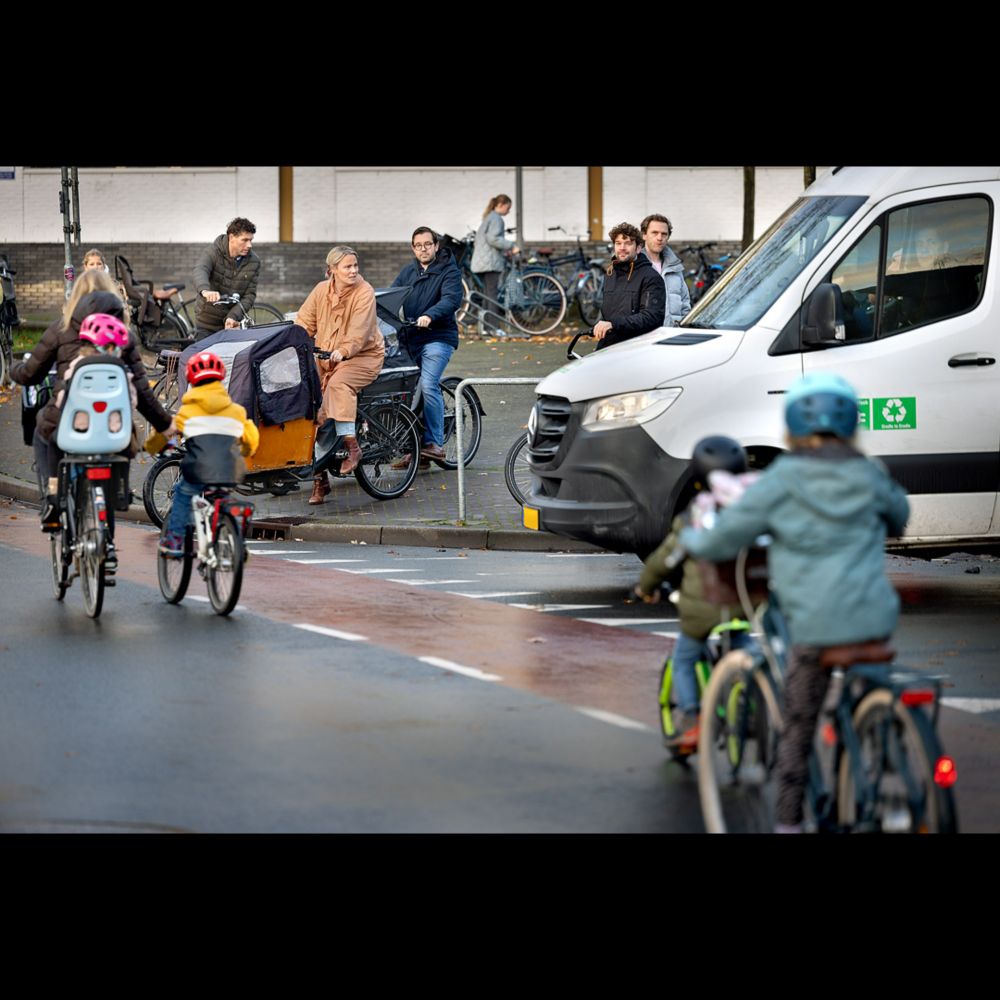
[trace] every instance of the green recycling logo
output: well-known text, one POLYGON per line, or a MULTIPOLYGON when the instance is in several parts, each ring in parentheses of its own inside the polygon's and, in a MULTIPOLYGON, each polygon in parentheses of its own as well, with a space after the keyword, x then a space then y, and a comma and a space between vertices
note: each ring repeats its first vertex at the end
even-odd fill
POLYGON ((888 400, 885 406, 882 407, 882 419, 889 422, 901 422, 906 418, 907 410, 901 399, 897 398, 893 398, 888 400))
POLYGON ((871 426, 873 430, 912 430, 916 428, 916 397, 887 397, 872 399, 870 412, 872 422, 871 426))

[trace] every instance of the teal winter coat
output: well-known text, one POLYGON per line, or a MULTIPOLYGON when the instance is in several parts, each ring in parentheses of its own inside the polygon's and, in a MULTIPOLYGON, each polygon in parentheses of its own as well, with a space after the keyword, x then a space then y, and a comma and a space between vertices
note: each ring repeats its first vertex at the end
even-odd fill
POLYGON ((722 511, 711 531, 684 530, 679 541, 691 556, 717 561, 729 560, 761 534, 773 536, 768 555, 770 582, 786 618, 794 644, 829 646, 889 637, 897 623, 900 600, 884 572, 884 543, 887 535, 900 536, 910 513, 904 489, 892 480, 882 465, 838 441, 818 449, 801 450, 777 458, 736 503, 722 511))

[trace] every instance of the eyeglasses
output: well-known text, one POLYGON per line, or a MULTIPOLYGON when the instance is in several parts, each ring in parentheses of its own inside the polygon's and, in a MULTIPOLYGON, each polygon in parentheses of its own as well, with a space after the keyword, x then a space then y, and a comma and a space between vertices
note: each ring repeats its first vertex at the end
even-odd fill
POLYGON ((435 244, 432 242, 427 242, 429 243, 412 244, 412 248, 415 250, 424 250, 432 248, 435 244))

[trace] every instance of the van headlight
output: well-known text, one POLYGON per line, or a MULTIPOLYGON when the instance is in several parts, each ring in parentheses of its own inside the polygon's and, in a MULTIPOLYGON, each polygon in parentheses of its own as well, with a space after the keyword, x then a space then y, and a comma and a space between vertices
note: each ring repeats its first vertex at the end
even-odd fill
POLYGON ((589 402, 584 412, 582 426, 590 430, 600 430, 618 428, 647 422, 659 416, 671 406, 681 394, 682 389, 678 387, 643 391, 606 397, 589 402))

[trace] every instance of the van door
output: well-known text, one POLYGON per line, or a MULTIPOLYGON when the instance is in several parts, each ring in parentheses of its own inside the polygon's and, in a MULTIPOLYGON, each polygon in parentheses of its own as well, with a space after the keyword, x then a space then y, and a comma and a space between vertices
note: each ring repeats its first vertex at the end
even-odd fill
POLYGON ((881 457, 911 495, 912 514, 906 537, 980 536, 990 532, 1000 483, 1000 312, 995 301, 996 281, 989 267, 994 238, 993 208, 997 185, 968 184, 895 195, 881 204, 879 215, 832 268, 825 267, 808 286, 830 281, 839 287, 845 327, 841 343, 803 351, 803 371, 830 370, 845 376, 856 388, 861 399, 859 444, 866 453, 881 457))

